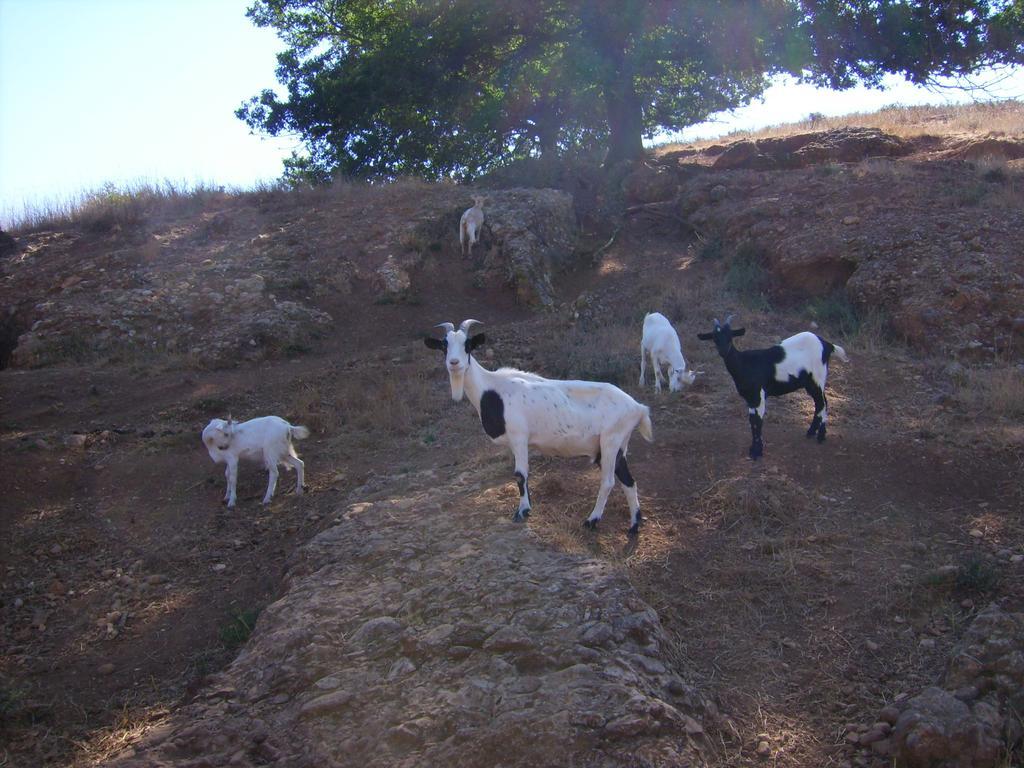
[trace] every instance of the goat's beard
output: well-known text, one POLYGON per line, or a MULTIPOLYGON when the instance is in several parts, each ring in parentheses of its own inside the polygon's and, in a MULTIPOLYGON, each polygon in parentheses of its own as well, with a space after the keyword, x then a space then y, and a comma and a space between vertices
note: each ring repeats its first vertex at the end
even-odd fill
POLYGON ((465 373, 461 371, 457 373, 450 372, 450 377, 451 393, 453 401, 458 402, 462 400, 464 395, 464 389, 465 373))

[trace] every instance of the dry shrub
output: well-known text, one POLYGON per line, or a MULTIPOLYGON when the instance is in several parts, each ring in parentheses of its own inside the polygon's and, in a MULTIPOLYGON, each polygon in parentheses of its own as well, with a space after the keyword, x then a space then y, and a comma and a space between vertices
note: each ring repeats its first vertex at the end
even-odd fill
POLYGON ((641 325, 638 321, 635 326, 617 324, 576 326, 566 333, 549 338, 539 347, 539 358, 544 368, 543 373, 554 378, 606 382, 620 386, 636 384, 639 374, 639 350, 641 325))
POLYGON ((1002 366, 986 369, 966 369, 955 380, 957 398, 969 409, 988 413, 995 416, 1016 417, 1024 416, 1024 371, 1019 367, 1007 364, 1002 366))
POLYGON ((794 481, 782 474, 756 474, 720 479, 699 494, 698 502, 702 515, 709 522, 717 522, 720 528, 727 530, 739 526, 753 526, 763 534, 770 534, 790 525, 806 505, 806 493, 794 481))

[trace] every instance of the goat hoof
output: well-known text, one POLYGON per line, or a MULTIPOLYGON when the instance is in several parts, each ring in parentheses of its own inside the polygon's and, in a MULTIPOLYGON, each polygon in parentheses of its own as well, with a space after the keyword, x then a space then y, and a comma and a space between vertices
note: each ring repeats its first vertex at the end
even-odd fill
POLYGON ((749 454, 750 458, 755 461, 763 456, 763 447, 759 446, 754 446, 750 448, 749 454))
POLYGON ((825 442, 826 438, 826 433, 823 427, 818 433, 817 437, 817 441, 819 444, 825 442))
POLYGON ((599 520, 593 520, 587 519, 583 521, 583 527, 589 530, 596 530, 597 525, 599 520))
POLYGON ((524 510, 518 510, 513 516, 513 522, 524 522, 531 512, 528 508, 524 510))
POLYGON ((816 436, 817 432, 817 428, 813 426, 807 430, 806 435, 807 438, 812 438, 816 436))
POLYGON ((634 537, 638 536, 639 532, 639 521, 628 529, 627 534, 628 537, 634 537))

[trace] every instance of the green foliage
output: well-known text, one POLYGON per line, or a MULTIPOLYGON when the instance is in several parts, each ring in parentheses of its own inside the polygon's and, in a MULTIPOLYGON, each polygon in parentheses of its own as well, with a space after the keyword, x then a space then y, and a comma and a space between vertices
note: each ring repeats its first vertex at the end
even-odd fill
POLYGON ((252 632, 259 614, 259 609, 248 609, 243 611, 236 611, 231 617, 227 624, 222 627, 219 634, 221 642, 227 650, 234 651, 247 641, 252 632))
POLYGON ((724 243, 721 237, 714 235, 703 240, 698 255, 701 260, 717 260, 721 259, 724 253, 724 243))
POLYGON ((1000 575, 994 563, 990 558, 986 558, 976 554, 971 554, 961 560, 958 566, 956 577, 956 588, 963 591, 985 594, 994 591, 1000 580, 1000 575))
POLYGON ((805 307, 805 312, 812 318, 827 329, 834 331, 845 337, 850 337, 858 334, 861 329, 861 317, 845 291, 840 290, 826 297, 819 297, 808 301, 805 307))
POLYGON ((977 0, 950 3, 898 0, 857 0, 813 4, 791 0, 701 3, 645 0, 536 0, 529 2, 473 2, 462 0, 255 0, 247 14, 257 26, 275 29, 287 48, 278 55, 278 77, 288 94, 282 98, 269 88, 240 107, 236 114, 255 130, 301 135, 307 150, 286 162, 285 178, 294 183, 323 183, 337 175, 471 177, 519 159, 608 149, 607 164, 642 156, 641 137, 694 124, 716 111, 743 105, 762 93, 770 76, 784 72, 835 88, 877 83, 890 71, 919 83, 934 75, 962 75, 982 66, 1022 62, 1024 18, 1020 2, 977 0))
POLYGON ((757 244, 748 242, 741 245, 730 264, 724 279, 725 287, 737 296, 745 306, 751 309, 763 310, 771 306, 767 294, 770 278, 769 274, 763 265, 763 251, 757 244))

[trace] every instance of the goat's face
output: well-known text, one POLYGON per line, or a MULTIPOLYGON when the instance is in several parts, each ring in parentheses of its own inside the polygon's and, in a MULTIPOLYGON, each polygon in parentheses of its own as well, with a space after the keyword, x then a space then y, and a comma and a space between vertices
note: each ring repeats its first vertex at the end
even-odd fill
POLYGON ((230 419, 226 421, 222 419, 212 419, 202 432, 202 440, 212 460, 219 463, 222 459, 222 452, 230 447, 233 430, 233 423, 230 419))
POLYGON ((744 328, 733 330, 730 326, 730 319, 727 318, 726 322, 722 325, 715 319, 714 330, 710 333, 701 333, 697 335, 700 340, 713 340, 719 353, 722 357, 726 357, 733 345, 732 339, 746 334, 744 328))
POLYGON ((696 373, 682 368, 674 368, 669 375, 669 389, 673 392, 681 391, 684 385, 689 385, 693 383, 696 377, 696 373))
POLYGON ((431 337, 424 338, 425 345, 429 348, 441 350, 444 356, 445 366, 450 378, 451 393, 453 401, 459 401, 463 398, 465 375, 470 365, 472 351, 484 343, 485 337, 483 333, 472 336, 467 336, 468 324, 476 321, 465 321, 459 330, 447 330, 444 340, 431 337))

